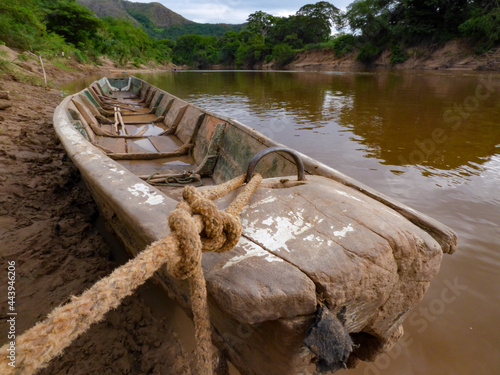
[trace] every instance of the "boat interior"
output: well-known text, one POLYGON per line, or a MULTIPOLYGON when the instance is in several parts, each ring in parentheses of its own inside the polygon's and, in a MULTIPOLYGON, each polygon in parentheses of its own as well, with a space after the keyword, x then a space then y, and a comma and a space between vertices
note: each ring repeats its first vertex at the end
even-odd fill
MULTIPOLYGON (((103 78, 72 98, 67 110, 74 126, 83 134, 85 138, 111 158, 144 180, 157 187, 164 193, 178 195, 177 189, 171 189, 189 184, 196 186, 219 184, 246 172, 246 168, 253 156, 260 151, 277 144, 234 120, 213 114, 188 103, 141 80, 132 77, 128 79, 111 79, 103 78)), ((297 173, 294 159, 280 152, 266 157, 266 162, 255 170, 267 176, 292 175, 297 173)))

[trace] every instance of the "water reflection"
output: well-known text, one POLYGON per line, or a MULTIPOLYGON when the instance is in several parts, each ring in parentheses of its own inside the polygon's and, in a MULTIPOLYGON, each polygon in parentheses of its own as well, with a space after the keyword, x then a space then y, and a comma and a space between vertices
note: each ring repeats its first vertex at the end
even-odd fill
MULTIPOLYGON (((309 143, 326 154, 335 149, 347 152, 339 143, 339 134, 346 133, 350 140, 359 144, 354 151, 363 153, 363 157, 374 158, 381 164, 396 166, 417 165, 425 176, 453 171, 454 178, 467 177, 481 170, 481 166, 497 153, 500 142, 500 105, 499 96, 493 94, 500 89, 500 83, 497 76, 472 74, 400 73, 340 73, 336 74, 283 72, 233 72, 180 72, 167 74, 143 75, 150 82, 203 107, 228 115, 262 131, 293 147, 299 143, 291 138, 307 136, 309 143), (275 122, 274 127, 282 130, 272 130, 270 119, 275 122)), ((299 146, 304 152, 309 149, 299 146)), ((395 168, 395 173, 403 172, 395 168)))
POLYGON ((465 175, 470 174, 466 171, 484 163, 497 152, 496 146, 500 143, 500 128, 497 121, 500 110, 499 96, 491 93, 500 87, 499 83, 492 78, 487 88, 478 77, 450 77, 450 75, 406 75, 378 74, 356 78, 357 88, 353 105, 342 110, 339 122, 361 137, 356 140, 367 146, 368 156, 378 158, 383 164, 398 165, 424 165, 430 174, 438 170, 450 170, 463 167, 465 175), (478 87, 481 95, 476 95, 478 87))

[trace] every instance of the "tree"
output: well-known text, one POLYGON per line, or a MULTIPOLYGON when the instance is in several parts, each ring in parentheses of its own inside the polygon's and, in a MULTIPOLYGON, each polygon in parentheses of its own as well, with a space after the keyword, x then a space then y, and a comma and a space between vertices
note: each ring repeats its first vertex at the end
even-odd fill
POLYGON ((476 52, 479 53, 485 52, 492 48, 497 43, 500 41, 500 2, 496 0, 475 0, 470 6, 469 18, 460 25, 459 29, 463 36, 467 37, 476 43, 476 52))
POLYGON ((325 1, 321 1, 314 4, 307 4, 300 8, 296 15, 306 17, 307 22, 312 31, 315 35, 316 43, 327 40, 331 33, 331 29, 334 25, 339 23, 340 10, 331 4, 325 1))
POLYGON ((400 35, 403 42, 413 44, 428 41, 433 41, 448 40, 458 35, 458 26, 467 18, 468 0, 404 0, 399 2, 398 7, 400 12, 394 20, 398 26, 395 33, 400 35))
POLYGON ((185 35, 178 38, 175 46, 173 50, 174 58, 174 63, 189 65, 198 68, 207 68, 208 66, 217 62, 218 50, 216 47, 217 41, 217 37, 205 37, 198 35, 185 35))
POLYGON ((262 63, 267 55, 271 53, 271 48, 263 42, 259 36, 254 34, 252 38, 251 36, 246 42, 241 44, 238 49, 236 53, 236 66, 244 66, 253 67, 255 64, 262 63))
POLYGON ((395 1, 367 0, 356 0, 347 7, 347 12, 343 17, 344 19, 342 23, 347 26, 357 34, 367 39, 377 40, 382 33, 387 33, 390 26, 390 22, 391 18, 389 14, 394 2, 395 1))
POLYGON ((40 15, 36 0, 0 0, 0 40, 6 43, 11 47, 24 49, 28 50, 32 49, 34 43, 38 41, 45 32, 46 28, 40 15))
POLYGON ((258 11, 253 13, 248 16, 247 21, 248 22, 247 27, 249 30, 262 36, 262 42, 265 43, 265 39, 269 30, 274 24, 276 21, 276 17, 262 11, 258 11))
POLYGON ((161 61, 161 55, 158 54, 153 45, 153 40, 141 29, 133 26, 129 21, 121 19, 115 19, 106 17, 102 19, 105 24, 105 30, 99 34, 101 37, 101 53, 106 54, 114 59, 118 59, 119 64, 126 65, 131 59, 136 66, 147 60, 155 59, 158 55, 161 61))
POLYGON ((220 50, 219 55, 219 60, 222 64, 226 64, 230 65, 235 63, 237 51, 242 43, 240 39, 240 34, 233 31, 227 31, 224 36, 219 39, 219 46, 220 50))
POLYGON ((300 8, 296 15, 299 15, 311 17, 326 23, 331 27, 339 23, 340 14, 340 10, 336 7, 330 3, 325 1, 321 1, 314 4, 307 4, 300 8))
POLYGON ((275 63, 278 67, 282 67, 292 62, 295 58, 296 54, 293 49, 289 44, 284 43, 280 43, 275 45, 272 51, 272 55, 271 56, 275 63))
POLYGON ((312 17, 300 15, 292 15, 292 16, 281 18, 277 18, 274 26, 269 31, 269 38, 273 44, 277 44, 285 42, 296 48, 300 48, 305 44, 316 43, 328 39, 330 32, 330 28, 319 28, 316 20, 312 17), (317 30, 321 30, 320 34, 317 30), (287 39, 291 42, 286 42, 287 39))
POLYGON ((79 4, 74 0, 45 0, 42 2, 44 10, 44 17, 48 31, 51 31, 64 37, 66 41, 76 46, 80 43, 86 44, 93 39, 99 28, 103 27, 101 20, 96 17, 89 9, 79 4))

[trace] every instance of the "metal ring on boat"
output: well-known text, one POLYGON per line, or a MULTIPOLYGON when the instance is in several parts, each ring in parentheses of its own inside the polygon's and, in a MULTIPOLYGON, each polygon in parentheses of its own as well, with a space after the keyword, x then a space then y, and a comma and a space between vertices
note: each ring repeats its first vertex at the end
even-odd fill
POLYGON ((305 181, 305 175, 303 163, 299 155, 295 150, 280 146, 276 146, 265 149, 256 154, 249 163, 245 180, 245 183, 248 183, 251 179, 254 173, 256 166, 261 159, 266 155, 273 152, 285 152, 291 155, 293 158, 297 167, 297 181, 305 181))

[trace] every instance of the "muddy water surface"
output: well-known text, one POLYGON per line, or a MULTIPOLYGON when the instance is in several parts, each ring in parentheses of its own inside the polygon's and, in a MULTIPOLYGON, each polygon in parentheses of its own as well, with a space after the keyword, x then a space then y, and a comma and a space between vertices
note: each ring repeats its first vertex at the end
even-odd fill
POLYGON ((288 72, 199 72, 187 71, 139 75, 145 80, 201 107, 233 117, 284 144, 307 154, 431 216, 453 228, 459 234, 460 248, 455 254, 444 256, 440 274, 435 278, 424 299, 406 322, 404 339, 391 351, 372 364, 366 364, 343 373, 353 375, 382 374, 395 375, 498 374, 500 370, 500 173, 500 74, 444 72, 322 73, 288 72))

